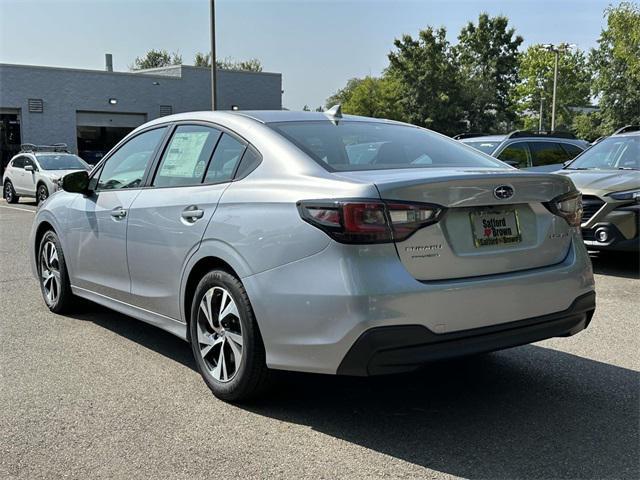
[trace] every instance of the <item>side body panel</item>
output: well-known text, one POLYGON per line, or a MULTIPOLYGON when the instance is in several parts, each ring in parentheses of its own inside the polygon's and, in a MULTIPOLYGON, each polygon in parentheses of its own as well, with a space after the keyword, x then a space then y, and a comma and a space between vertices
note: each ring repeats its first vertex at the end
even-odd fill
POLYGON ((127 255, 131 282, 132 304, 175 319, 181 319, 179 296, 181 278, 180 274, 187 260, 198 248, 206 228, 217 206, 220 197, 229 183, 214 185, 202 185, 186 187, 147 189, 142 191, 132 204, 129 214, 127 237, 127 255), (198 218, 184 218, 182 214, 187 214, 191 210, 202 210, 202 216, 198 218))

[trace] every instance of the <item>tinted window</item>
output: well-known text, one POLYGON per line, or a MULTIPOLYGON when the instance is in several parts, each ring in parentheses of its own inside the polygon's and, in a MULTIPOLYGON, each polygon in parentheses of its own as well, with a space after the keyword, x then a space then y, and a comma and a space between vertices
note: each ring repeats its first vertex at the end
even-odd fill
POLYGON ((558 143, 552 142, 530 142, 529 145, 532 157, 532 163, 534 167, 539 166, 557 164, 561 164, 570 158, 568 154, 564 151, 558 143))
POLYGON ((25 164, 25 157, 18 157, 13 160, 12 165, 15 168, 23 168, 25 164))
POLYGON ((518 168, 528 168, 527 149, 525 142, 519 142, 507 146, 499 155, 498 158, 503 161, 509 163, 509 164, 518 168))
POLYGON ((246 176, 250 173, 259 165, 261 161, 261 157, 259 153, 253 147, 249 146, 246 150, 243 156, 239 167, 236 173, 236 178, 242 178, 246 176))
POLYGON ((223 134, 215 150, 214 154, 207 171, 205 179, 205 183, 217 183, 229 181, 232 179, 237 166, 245 150, 245 145, 240 142, 228 134, 223 134))
POLYGON ((165 151, 153 184, 160 187, 193 185, 201 183, 209 160, 221 133, 213 128, 196 125, 182 125, 177 127, 165 151))
POLYGON ((71 154, 38 154, 37 158, 40 165, 44 170, 59 170, 82 169, 87 169, 88 165, 82 161, 79 157, 71 154))
POLYGON ((134 137, 122 146, 107 160, 102 169, 98 183, 97 188, 99 190, 135 188, 141 185, 146 169, 150 162, 154 152, 158 146, 167 128, 163 127, 145 132, 134 137))
POLYGON ((331 171, 377 170, 384 169, 438 167, 486 167, 501 168, 502 164, 470 149, 455 141, 426 130, 415 127, 388 123, 340 121, 337 125, 329 121, 315 121, 313 122, 286 122, 269 124, 270 127, 288 139, 324 167, 331 171))
POLYGON ((564 143, 561 144, 561 145, 567 153, 570 159, 574 158, 575 157, 583 151, 583 149, 572 144, 564 143))

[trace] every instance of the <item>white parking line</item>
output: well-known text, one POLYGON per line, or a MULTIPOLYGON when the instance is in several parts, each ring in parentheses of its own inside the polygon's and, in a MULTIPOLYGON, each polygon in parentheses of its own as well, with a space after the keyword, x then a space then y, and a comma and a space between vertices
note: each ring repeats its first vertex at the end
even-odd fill
POLYGON ((24 208, 14 207, 10 206, 0 205, 0 208, 3 208, 16 210, 28 212, 33 213, 35 213, 35 210, 28 209, 24 208))

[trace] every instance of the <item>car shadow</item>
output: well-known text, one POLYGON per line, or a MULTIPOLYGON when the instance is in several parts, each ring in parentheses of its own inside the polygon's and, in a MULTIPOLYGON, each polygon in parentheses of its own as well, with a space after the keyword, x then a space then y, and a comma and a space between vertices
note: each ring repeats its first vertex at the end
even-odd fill
POLYGON ((589 252, 593 267, 594 273, 611 276, 634 279, 640 279, 640 255, 630 252, 589 252))
MULTIPOLYGON (((241 407, 254 413, 294 424, 307 426, 326 435, 430 469, 466 478, 640 478, 640 446, 638 433, 640 422, 640 374, 636 371, 533 345, 486 355, 433 364, 423 371, 412 374, 369 378, 360 378, 291 373, 279 375, 274 389, 262 401, 241 407)), ((189 345, 172 335, 97 306, 75 317, 93 322, 172 359, 189 368, 195 369, 189 345)))

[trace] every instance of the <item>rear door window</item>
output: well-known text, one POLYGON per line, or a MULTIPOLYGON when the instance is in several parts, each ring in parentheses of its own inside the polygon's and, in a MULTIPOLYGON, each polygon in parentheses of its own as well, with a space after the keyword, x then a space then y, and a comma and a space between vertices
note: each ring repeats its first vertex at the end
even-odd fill
POLYGON ((216 147, 205 177, 205 183, 218 183, 231 181, 238 165, 244 153, 246 146, 238 140, 228 134, 223 133, 216 147))
POLYGON ((498 156, 499 159, 517 168, 525 168, 529 167, 528 152, 527 144, 524 142, 518 142, 508 145, 498 156))
POLYGON ((207 165, 210 160, 215 147, 221 135, 219 130, 209 127, 198 125, 180 125, 176 129, 164 153, 153 183, 157 187, 173 187, 194 185, 202 182, 207 165))
POLYGON ((529 142, 529 146, 532 158, 532 163, 533 167, 556 164, 560 164, 572 158, 562 148, 559 143, 553 142, 529 142))

